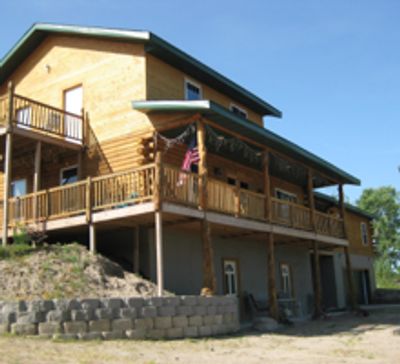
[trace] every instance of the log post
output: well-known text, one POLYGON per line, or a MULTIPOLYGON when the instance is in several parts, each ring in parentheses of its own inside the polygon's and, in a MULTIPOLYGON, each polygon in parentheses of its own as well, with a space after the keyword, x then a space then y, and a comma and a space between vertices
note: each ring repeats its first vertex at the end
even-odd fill
POLYGON ((97 250, 96 233, 96 225, 91 222, 90 221, 89 228, 89 249, 90 253, 95 254, 97 250))
POLYGON ((276 320, 280 319, 279 318, 278 304, 277 295, 276 284, 275 263, 274 240, 274 234, 269 232, 267 242, 267 252, 268 286, 269 310, 270 316, 276 320))
POLYGON ((314 313, 313 318, 317 319, 321 317, 323 313, 322 311, 321 300, 322 295, 321 292, 321 288, 320 265, 320 261, 318 243, 315 239, 312 243, 313 249, 313 270, 314 282, 313 280, 314 288, 314 313))
POLYGON ((155 158, 155 178, 154 195, 153 197, 154 201, 154 205, 155 211, 158 211, 162 209, 162 193, 163 189, 162 186, 162 173, 163 175, 162 166, 162 158, 161 151, 156 151, 155 158))
POLYGON ((140 236, 140 229, 139 225, 134 228, 134 236, 133 255, 133 272, 137 274, 139 274, 140 271, 139 266, 140 262, 139 258, 140 254, 140 240, 139 242, 140 236))
POLYGON ((211 231, 209 223, 207 219, 207 204, 208 200, 207 179, 208 175, 207 162, 207 152, 205 142, 205 129, 203 124, 199 119, 196 124, 197 136, 197 141, 200 161, 199 159, 199 208, 204 211, 204 218, 201 222, 202 251, 203 263, 203 288, 208 288, 212 293, 216 293, 216 281, 214 265, 214 256, 211 237, 211 231))
POLYGON ((266 221, 270 222, 271 224, 272 220, 272 205, 271 194, 270 185, 271 187, 270 178, 269 168, 270 164, 270 153, 267 151, 265 151, 263 163, 264 181, 265 206, 265 215, 266 221))
MULTIPOLYGON (((41 141, 37 141, 36 145, 34 161, 34 169, 33 188, 33 192, 36 193, 40 190, 41 180, 41 157, 42 143, 41 141)), ((34 216, 34 220, 36 220, 39 214, 38 207, 39 209, 38 202, 39 204, 38 196, 36 195, 33 200, 34 205, 33 206, 34 216)))
POLYGON ((163 246, 162 223, 162 212, 159 210, 155 212, 155 231, 156 253, 156 258, 157 280, 157 296, 163 296, 164 286, 164 280, 163 257, 163 246))
MULTIPOLYGON (((346 273, 348 286, 349 298, 351 309, 356 310, 358 307, 355 291, 354 283, 353 279, 352 268, 351 260, 348 246, 345 246, 344 249, 346 268, 346 273)), ((343 231, 346 239, 348 235, 347 231, 346 216, 345 209, 344 194, 343 185, 339 184, 338 188, 339 198, 339 210, 343 225, 343 231)))
POLYGON ((313 173, 311 169, 308 169, 308 182, 307 187, 308 199, 308 203, 310 211, 310 222, 311 228, 314 232, 316 229, 316 224, 315 203, 314 194, 313 187, 314 189, 313 182, 313 173))
POLYGON ((2 242, 3 246, 6 246, 8 242, 8 232, 9 210, 9 204, 10 190, 12 170, 12 127, 14 110, 14 87, 11 81, 8 85, 8 113, 6 121, 5 155, 4 164, 4 178, 3 183, 4 187, 3 192, 3 221, 2 242))

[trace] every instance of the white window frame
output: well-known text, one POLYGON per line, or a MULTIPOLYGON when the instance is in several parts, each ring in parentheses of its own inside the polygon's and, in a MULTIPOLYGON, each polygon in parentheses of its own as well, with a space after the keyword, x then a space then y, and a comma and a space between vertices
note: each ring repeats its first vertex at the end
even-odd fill
POLYGON ((63 172, 64 172, 71 169, 76 169, 77 171, 77 181, 79 181, 79 166, 76 164, 77 165, 73 165, 66 167, 60 169, 59 180, 60 187, 61 186, 63 186, 62 182, 63 180, 63 172))
POLYGON ((281 288, 283 293, 287 295, 288 297, 292 298, 293 296, 292 275, 292 270, 290 264, 282 262, 280 265, 280 269, 281 281, 282 286, 281 288), (285 269, 287 268, 286 272, 284 272, 284 267, 285 269))
MULTIPOLYGON (((188 96, 188 92, 187 85, 191 84, 193 86, 199 89, 199 99, 197 100, 201 100, 203 96, 202 88, 200 84, 190 79, 186 78, 184 80, 184 92, 185 100, 189 100, 188 96)), ((192 100, 190 101, 195 101, 193 100, 192 100)))
POLYGON ((239 287, 238 282, 238 262, 234 259, 223 259, 223 271, 225 286, 226 294, 229 295, 238 295, 238 291, 239 287), (235 268, 233 272, 226 272, 226 267, 229 263, 231 265, 235 268))
POLYGON ((368 227, 366 223, 365 222, 361 222, 360 224, 361 240, 361 241, 364 246, 368 246, 369 244, 368 227), (365 240, 364 238, 365 236, 365 240))
MULTIPOLYGON (((13 191, 13 185, 17 182, 23 181, 25 184, 25 194, 29 193, 27 191, 28 188, 27 183, 27 179, 25 178, 21 178, 19 179, 13 180, 11 183, 11 192, 13 191)), ((24 195, 24 194, 16 196, 12 193, 11 193, 12 197, 19 197, 24 195)))
POLYGON ((293 198, 293 202, 292 200, 285 200, 283 201, 288 201, 294 203, 298 203, 298 198, 297 194, 293 193, 283 189, 279 188, 275 188, 275 197, 278 198, 278 192, 285 194, 290 197, 293 198))
POLYGON ((245 115, 244 118, 247 119, 248 119, 248 114, 247 110, 246 110, 243 108, 234 103, 231 103, 230 106, 230 111, 234 113, 236 114, 234 115, 241 116, 237 114, 234 111, 234 109, 236 109, 245 115))

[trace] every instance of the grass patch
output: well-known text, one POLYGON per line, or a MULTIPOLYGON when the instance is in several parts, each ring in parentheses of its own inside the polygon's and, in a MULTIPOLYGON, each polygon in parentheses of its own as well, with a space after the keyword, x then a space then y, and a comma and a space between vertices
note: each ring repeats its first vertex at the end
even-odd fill
POLYGON ((30 245, 23 243, 25 244, 15 244, 9 245, 5 247, 1 246, 0 249, 0 260, 5 259, 13 259, 27 255, 38 250, 38 248, 35 248, 30 245))

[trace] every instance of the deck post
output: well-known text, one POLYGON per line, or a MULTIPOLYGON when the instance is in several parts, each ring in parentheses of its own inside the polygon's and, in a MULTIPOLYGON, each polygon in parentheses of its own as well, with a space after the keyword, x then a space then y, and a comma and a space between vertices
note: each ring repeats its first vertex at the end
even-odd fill
POLYGON ((313 319, 317 319, 321 317, 323 313, 321 303, 321 287, 320 266, 320 262, 318 242, 315 239, 312 243, 313 251, 313 270, 314 282, 313 280, 314 288, 314 310, 313 319))
MULTIPOLYGON (((36 193, 40 190, 41 186, 41 159, 42 143, 41 141, 37 141, 36 145, 34 161, 34 169, 33 188, 33 192, 36 193)), ((33 200, 33 201, 34 220, 36 220, 38 216, 39 204, 39 200, 37 194, 33 200)))
POLYGON ((271 199, 270 182, 270 175, 269 171, 270 161, 270 153, 267 151, 265 151, 264 156, 263 162, 264 182, 265 207, 265 218, 267 222, 271 222, 272 218, 272 203, 271 199))
MULTIPOLYGON (((346 274, 348 287, 349 299, 351 309, 356 310, 358 306, 356 298, 352 271, 352 267, 349 250, 349 246, 345 246, 344 249, 346 268, 346 274)), ((339 184, 338 188, 339 200, 339 205, 340 215, 342 219, 343 225, 343 230, 345 238, 348 236, 347 229, 345 209, 344 196, 343 184, 339 184)))
POLYGON ((8 85, 8 113, 6 121, 6 130, 5 147, 4 170, 4 179, 3 202, 3 216, 2 245, 6 246, 8 242, 8 232, 9 210, 9 205, 8 201, 10 196, 10 190, 12 170, 12 140, 13 142, 12 133, 13 111, 14 104, 13 100, 14 96, 14 87, 11 81, 8 85))
POLYGON ((209 222, 207 219, 207 208, 208 200, 207 179, 208 175, 207 160, 207 151, 205 141, 205 130, 204 125, 199 119, 196 123, 197 140, 199 155, 199 167, 198 171, 199 177, 199 207, 204 213, 204 217, 201 221, 202 254, 203 264, 203 288, 210 290, 212 294, 216 294, 216 281, 214 265, 214 255, 211 236, 211 230, 209 222))
POLYGON ((97 250, 96 233, 96 227, 94 223, 90 221, 89 226, 89 249, 90 253, 95 254, 97 250))
POLYGON ((308 196, 308 203, 310 211, 310 220, 311 228, 314 232, 316 230, 316 226, 315 205, 314 193, 313 188, 314 188, 313 181, 313 173, 311 169, 308 169, 308 192, 307 190, 308 196))
POLYGON ((139 274, 140 268, 139 270, 140 259, 139 261, 140 251, 140 228, 138 224, 134 229, 134 236, 133 255, 133 271, 135 274, 139 274))
POLYGON ((270 316, 276 320, 279 320, 279 315, 277 295, 276 285, 275 262, 274 239, 273 233, 267 233, 267 256, 268 292, 269 308, 269 312, 270 316))
POLYGON ((157 281, 157 296, 163 296, 164 286, 164 280, 163 257, 163 246, 162 223, 162 211, 155 211, 155 229, 156 251, 156 259, 157 281))

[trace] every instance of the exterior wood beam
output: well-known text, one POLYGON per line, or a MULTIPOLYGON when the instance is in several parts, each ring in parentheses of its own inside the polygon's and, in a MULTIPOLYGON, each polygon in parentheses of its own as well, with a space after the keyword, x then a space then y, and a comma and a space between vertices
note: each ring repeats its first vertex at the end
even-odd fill
POLYGON ((141 227, 137 226, 134 229, 134 236, 133 255, 133 272, 137 274, 139 274, 140 269, 139 268, 140 261, 139 257, 140 253, 140 244, 139 246, 140 240, 139 242, 140 236, 140 228, 141 227))
MULTIPOLYGON (((350 256, 349 249, 346 245, 344 248, 345 259, 346 265, 346 273, 348 289, 349 299, 350 305, 353 310, 356 310, 358 306, 355 292, 355 288, 353 279, 351 259, 350 256)), ((339 184, 338 188, 339 200, 339 207, 340 215, 342 219, 343 223, 344 235, 346 239, 348 237, 346 217, 343 185, 339 184)))
POLYGON ((272 212, 271 191, 271 185, 269 169, 270 163, 270 154, 267 150, 266 152, 265 150, 263 164, 264 180, 264 184, 265 206, 265 217, 268 222, 271 222, 272 218, 272 212))
POLYGON ((312 229, 315 231, 316 227, 316 223, 315 204, 314 194, 313 175, 313 171, 310 169, 308 169, 308 179, 307 188, 308 200, 310 211, 310 220, 312 229))
POLYGON ((277 295, 276 285, 275 262, 274 239, 274 235, 270 232, 267 236, 267 266, 268 288, 269 310, 270 316, 276 320, 279 320, 279 315, 277 295))
POLYGON ((4 163, 3 202, 3 221, 2 242, 3 246, 6 246, 8 242, 8 232, 9 210, 9 205, 8 201, 10 196, 11 181, 12 171, 12 146, 13 142, 12 129, 12 123, 14 110, 13 109, 14 101, 13 103, 14 91, 14 87, 11 81, 8 85, 8 113, 6 121, 5 159, 4 163))
POLYGON ((91 222, 89 225, 89 249, 90 253, 95 254, 97 250, 96 233, 96 225, 91 222))
POLYGON ((320 318, 323 314, 321 303, 321 296, 322 298, 321 289, 320 263, 319 251, 318 242, 314 240, 312 244, 313 248, 313 259, 314 291, 314 314, 313 316, 315 319, 320 318))
POLYGON ((157 284, 157 296, 163 296, 164 286, 164 278, 163 255, 163 246, 162 223, 162 211, 155 211, 155 232, 156 254, 156 262, 157 284))
POLYGON ((209 223, 207 219, 207 204, 208 200, 207 181, 208 174, 207 161, 207 151, 205 143, 205 130, 203 122, 199 120, 196 122, 197 142, 200 161, 199 159, 199 207, 204 213, 204 218, 201 222, 202 251, 203 263, 203 288, 207 288, 214 294, 216 291, 216 281, 214 265, 214 256, 211 235, 211 231, 209 223))

